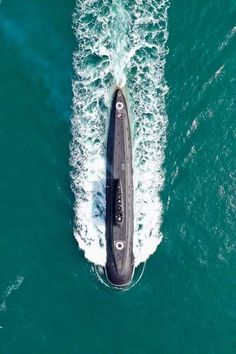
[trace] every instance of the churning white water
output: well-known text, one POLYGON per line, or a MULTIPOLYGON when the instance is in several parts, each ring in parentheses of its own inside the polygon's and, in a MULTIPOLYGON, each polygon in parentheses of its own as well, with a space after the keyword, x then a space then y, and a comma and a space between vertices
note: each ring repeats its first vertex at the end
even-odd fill
POLYGON ((162 205, 159 195, 164 179, 162 167, 166 137, 167 118, 165 107, 165 96, 168 89, 164 78, 165 60, 167 53, 167 14, 169 1, 142 0, 130 1, 112 0, 86 0, 77 2, 76 8, 73 18, 73 24, 77 42, 77 46, 73 60, 76 77, 73 83, 73 106, 71 158, 73 189, 75 196, 75 224, 74 233, 80 247, 84 252, 86 258, 95 264, 104 265, 106 261, 105 222, 105 190, 106 142, 112 93, 117 85, 123 88, 128 102, 131 124, 133 147, 134 190, 134 253, 136 266, 147 259, 156 249, 162 238, 160 231, 162 212, 162 205))

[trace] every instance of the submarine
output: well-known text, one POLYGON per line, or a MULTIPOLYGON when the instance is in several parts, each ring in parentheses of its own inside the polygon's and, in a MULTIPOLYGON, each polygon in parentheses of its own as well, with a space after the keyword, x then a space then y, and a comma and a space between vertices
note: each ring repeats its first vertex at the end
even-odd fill
POLYGON ((105 272, 108 282, 113 286, 119 288, 124 288, 129 286, 132 280, 134 272, 133 237, 134 222, 133 201, 133 179, 132 156, 132 148, 129 117, 127 105, 125 97, 121 89, 117 88, 114 94, 112 102, 109 127, 108 129, 107 150, 106 183, 106 240, 107 258, 105 268, 105 272))

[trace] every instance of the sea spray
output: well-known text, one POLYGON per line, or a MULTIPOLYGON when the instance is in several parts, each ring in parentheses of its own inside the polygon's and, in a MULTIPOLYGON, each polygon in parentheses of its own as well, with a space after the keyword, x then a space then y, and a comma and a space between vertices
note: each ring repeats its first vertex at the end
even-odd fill
POLYGON ((162 209, 159 193, 163 185, 164 177, 162 167, 166 135, 167 118, 165 108, 165 96, 167 88, 164 76, 165 59, 167 52, 166 42, 168 37, 167 22, 168 1, 118 1, 91 1, 77 1, 76 8, 73 18, 73 24, 77 42, 77 46, 73 60, 76 78, 73 82, 73 106, 71 158, 73 189, 75 196, 75 224, 74 233, 80 247, 85 252, 85 257, 95 264, 104 265, 106 261, 105 220, 105 193, 106 139, 112 94, 116 85, 123 87, 128 99, 131 123, 133 146, 134 188, 134 212, 135 218, 134 245, 135 265, 145 261, 155 250, 161 239, 160 228, 162 209))

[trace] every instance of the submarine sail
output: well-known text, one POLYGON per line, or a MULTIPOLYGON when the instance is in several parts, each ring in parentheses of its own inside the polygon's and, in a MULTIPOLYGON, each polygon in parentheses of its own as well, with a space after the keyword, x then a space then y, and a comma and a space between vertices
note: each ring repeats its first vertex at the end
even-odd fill
POLYGON ((108 281, 113 285, 117 287, 125 287, 129 285, 132 279, 134 270, 133 241, 133 180, 132 157, 132 151, 130 127, 127 105, 123 92, 118 88, 114 95, 111 111, 110 122, 108 134, 107 151, 106 193, 106 231, 107 253, 107 258, 105 270, 108 281))

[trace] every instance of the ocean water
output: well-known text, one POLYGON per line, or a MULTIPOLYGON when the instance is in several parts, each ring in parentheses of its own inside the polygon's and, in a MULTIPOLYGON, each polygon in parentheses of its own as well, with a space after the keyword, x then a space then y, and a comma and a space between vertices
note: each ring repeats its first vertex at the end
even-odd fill
POLYGON ((175 0, 122 1, 118 0, 52 1, 1 0, 0 5, 0 134, 1 138, 0 161, 0 354, 24 354, 56 353, 61 354, 155 354, 197 354, 201 353, 232 354, 236 353, 236 241, 235 236, 236 196, 236 98, 236 3, 232 0, 197 1, 175 0), (127 292, 117 292, 102 285, 95 272, 95 264, 104 264, 105 247, 104 236, 104 158, 109 110, 112 93, 116 85, 123 86, 130 108, 134 157, 135 211, 135 265, 146 263, 145 270, 139 282, 127 292))

